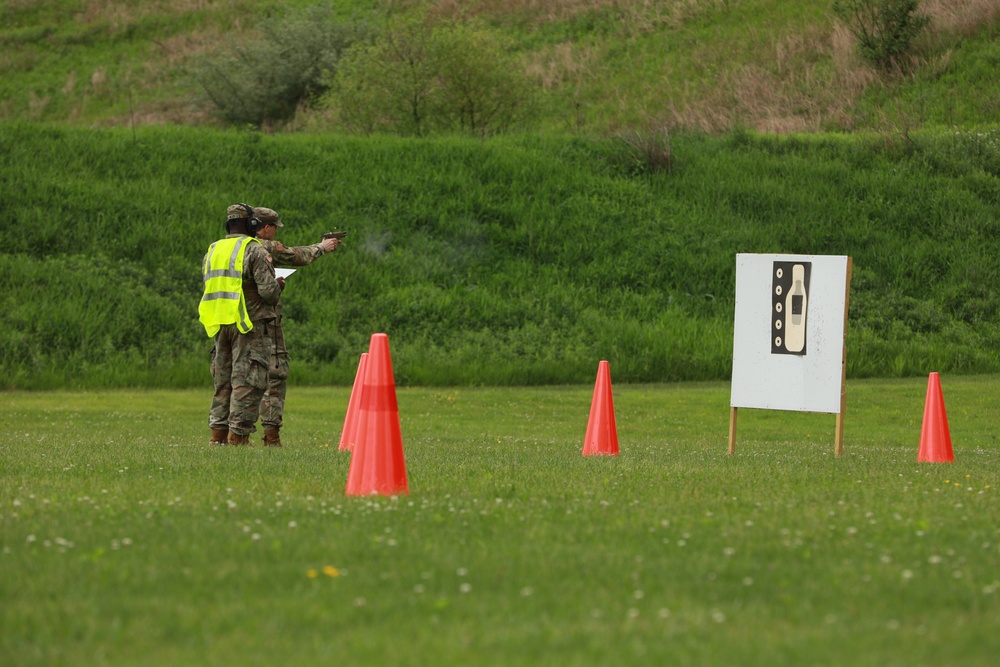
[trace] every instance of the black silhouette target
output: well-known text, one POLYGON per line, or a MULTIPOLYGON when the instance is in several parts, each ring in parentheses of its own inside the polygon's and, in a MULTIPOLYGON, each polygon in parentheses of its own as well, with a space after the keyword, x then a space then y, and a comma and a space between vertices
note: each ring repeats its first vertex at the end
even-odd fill
POLYGON ((772 270, 771 311, 771 354, 806 355, 809 307, 809 290, 811 271, 811 262, 774 261, 772 270))

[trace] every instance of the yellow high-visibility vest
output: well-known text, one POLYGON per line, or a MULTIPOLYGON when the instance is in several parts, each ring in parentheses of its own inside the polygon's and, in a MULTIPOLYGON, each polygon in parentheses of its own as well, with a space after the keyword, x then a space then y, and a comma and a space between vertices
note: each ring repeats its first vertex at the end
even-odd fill
POLYGON ((221 239, 212 244, 208 250, 203 265, 204 293, 199 306, 199 319, 204 326, 209 337, 214 337, 222 325, 235 324, 240 332, 245 334, 252 330, 253 326, 247 312, 242 286, 243 265, 245 252, 249 242, 260 243, 257 239, 247 236, 221 239))

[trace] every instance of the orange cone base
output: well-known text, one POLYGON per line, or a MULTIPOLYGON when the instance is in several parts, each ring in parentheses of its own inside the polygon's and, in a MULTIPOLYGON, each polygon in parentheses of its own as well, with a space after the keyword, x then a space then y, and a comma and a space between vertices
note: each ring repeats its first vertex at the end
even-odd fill
POLYGON ((605 359, 599 362, 598 373, 582 452, 584 456, 601 455, 619 455, 619 448, 610 377, 609 364, 605 359))
POLYGON ((933 372, 929 377, 918 457, 918 462, 947 463, 954 462, 953 450, 940 381, 939 373, 933 372))
POLYGON ((372 337, 365 370, 365 377, 360 399, 358 434, 353 448, 346 489, 346 495, 368 495, 372 494, 391 495, 408 494, 409 490, 402 444, 397 402, 387 335, 375 333, 372 337))

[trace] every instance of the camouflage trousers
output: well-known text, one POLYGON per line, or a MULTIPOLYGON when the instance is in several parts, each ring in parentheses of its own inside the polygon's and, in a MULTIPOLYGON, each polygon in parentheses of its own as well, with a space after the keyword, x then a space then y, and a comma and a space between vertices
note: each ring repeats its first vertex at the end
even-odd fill
POLYGON ((269 349, 270 338, 266 322, 254 322, 253 329, 245 335, 238 332, 236 325, 223 325, 215 338, 215 345, 212 355, 211 370, 215 386, 210 412, 210 429, 226 429, 238 435, 248 435, 255 430, 261 399, 267 388, 269 349))
POLYGON ((281 429, 285 402, 287 380, 289 373, 289 357, 286 346, 280 316, 270 328, 271 342, 271 362, 268 369, 268 378, 267 389, 260 404, 260 417, 262 426, 281 429))

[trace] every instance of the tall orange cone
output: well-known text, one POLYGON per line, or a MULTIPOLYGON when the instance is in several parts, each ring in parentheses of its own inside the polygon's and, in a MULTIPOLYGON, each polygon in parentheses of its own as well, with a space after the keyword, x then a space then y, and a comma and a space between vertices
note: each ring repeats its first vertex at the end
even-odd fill
POLYGON ((582 452, 584 456, 599 455, 618 455, 619 449, 613 402, 609 366, 608 360, 601 360, 599 365, 588 423, 582 452))
POLYGON ((364 381, 360 399, 358 434, 354 446, 348 474, 346 495, 367 495, 372 494, 393 495, 409 493, 404 459, 397 402, 387 334, 377 333, 372 335, 364 376, 364 381))
POLYGON ((355 443, 357 439, 361 398, 368 353, 366 352, 361 354, 359 363, 348 405, 339 445, 340 451, 353 449, 355 443))
POLYGON ((918 457, 918 462, 954 462, 952 445, 940 381, 939 373, 933 371, 929 377, 918 457))

